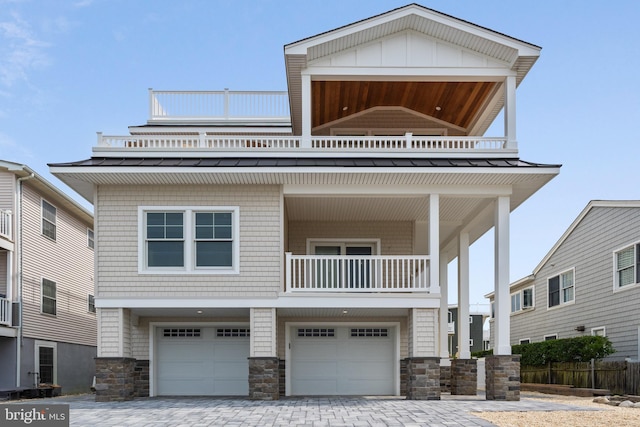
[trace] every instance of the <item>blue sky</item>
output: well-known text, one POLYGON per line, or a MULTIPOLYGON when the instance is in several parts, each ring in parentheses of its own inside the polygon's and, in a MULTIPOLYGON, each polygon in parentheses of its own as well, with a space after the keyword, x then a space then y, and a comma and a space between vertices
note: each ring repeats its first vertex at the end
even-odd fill
MULTIPOLYGON (((127 126, 145 123, 148 111, 147 89, 170 90, 286 90, 283 45, 408 4, 404 1, 301 0, 296 1, 192 0, 0 0, 0 158, 28 165, 63 190, 69 190, 48 172, 47 164, 89 158, 98 131, 113 135, 127 135, 127 126)), ((534 268, 591 199, 640 199, 637 170, 640 151, 636 127, 640 122, 640 1, 548 0, 529 1, 497 0, 425 0, 419 4, 543 47, 542 55, 517 91, 517 132, 521 159, 542 163, 563 164, 561 174, 514 212, 511 217, 511 280, 516 280, 531 273, 534 268)), ((487 303, 482 296, 493 290, 493 236, 490 232, 471 247, 471 303, 487 303)), ((499 120, 486 136, 502 136, 502 124, 499 120)))

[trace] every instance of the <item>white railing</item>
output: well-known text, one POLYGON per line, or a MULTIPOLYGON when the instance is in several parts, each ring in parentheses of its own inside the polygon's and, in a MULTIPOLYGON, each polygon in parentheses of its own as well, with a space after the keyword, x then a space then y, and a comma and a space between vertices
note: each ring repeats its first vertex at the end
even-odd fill
POLYGON ((394 137, 311 137, 306 141, 300 137, 220 136, 203 134, 190 136, 180 135, 156 135, 110 136, 98 133, 98 147, 114 148, 137 151, 158 150, 176 150, 187 151, 191 150, 230 151, 238 152, 245 151, 277 152, 282 151, 310 151, 316 154, 323 153, 351 152, 363 155, 367 153, 396 153, 411 154, 436 152, 445 153, 502 152, 506 147, 506 138, 460 137, 439 137, 413 136, 409 135, 394 137))
POLYGON ((448 322, 448 334, 451 335, 455 334, 455 322, 448 322))
POLYGON ((429 256, 336 256, 314 255, 294 255, 286 252, 286 292, 429 292, 430 288, 428 271, 429 261, 429 256))
POLYGON ((156 91, 149 89, 150 110, 149 115, 150 121, 160 121, 183 120, 192 121, 205 120, 209 121, 250 120, 258 120, 262 119, 290 121, 288 93, 284 91, 275 92, 268 91, 156 91))
POLYGON ((0 237, 4 238, 8 240, 13 240, 12 225, 12 215, 11 211, 5 210, 0 209, 0 237))
POLYGON ((0 298, 0 325, 11 326, 11 301, 6 298, 0 298))

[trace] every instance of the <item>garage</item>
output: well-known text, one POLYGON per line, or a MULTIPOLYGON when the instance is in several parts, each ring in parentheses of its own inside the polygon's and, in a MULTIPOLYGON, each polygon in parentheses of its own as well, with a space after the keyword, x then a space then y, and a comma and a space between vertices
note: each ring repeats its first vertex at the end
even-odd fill
POLYGON ((228 327, 157 327, 155 332, 156 344, 156 395, 171 396, 248 396, 248 360, 250 349, 250 334, 248 328, 228 327))
POLYGON ((290 327, 291 356, 290 381, 290 395, 395 395, 397 374, 395 327, 366 327, 359 326, 349 327, 305 326, 290 327))

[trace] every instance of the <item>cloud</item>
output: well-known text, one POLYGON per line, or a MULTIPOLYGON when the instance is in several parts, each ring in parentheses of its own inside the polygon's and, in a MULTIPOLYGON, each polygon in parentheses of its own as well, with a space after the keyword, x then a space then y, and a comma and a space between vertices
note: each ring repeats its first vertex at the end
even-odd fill
POLYGON ((0 132, 0 150, 4 153, 12 153, 11 156, 13 158, 21 158, 30 159, 34 158, 32 151, 26 148, 25 144, 19 144, 10 137, 4 133, 0 132))
POLYGON ((75 7, 79 8, 91 6, 93 2, 93 0, 81 0, 74 3, 74 5, 75 7))
POLYGON ((7 87, 9 87, 19 81, 23 81, 28 82, 28 74, 30 70, 39 68, 49 64, 49 59, 45 52, 49 44, 39 39, 33 32, 29 24, 16 13, 11 13, 8 19, 0 22, 0 83, 7 87))

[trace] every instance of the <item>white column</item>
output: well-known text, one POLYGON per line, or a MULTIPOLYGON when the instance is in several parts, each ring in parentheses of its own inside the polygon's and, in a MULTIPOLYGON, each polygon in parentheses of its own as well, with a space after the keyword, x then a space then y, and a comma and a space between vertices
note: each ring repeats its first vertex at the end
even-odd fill
POLYGON ((495 335, 494 344, 494 355, 511 355, 510 334, 510 305, 509 282, 509 228, 510 198, 506 196, 498 197, 496 202, 494 227, 495 229, 495 244, 494 248, 495 254, 495 276, 494 293, 495 297, 494 306, 495 311, 494 326, 495 335))
POLYGON ((430 281, 429 279, 430 292, 435 294, 440 293, 440 287, 439 282, 440 276, 439 272, 440 266, 440 242, 439 229, 440 225, 439 220, 439 194, 430 194, 429 207, 429 259, 430 281))
POLYGON ((304 148, 311 148, 311 108, 312 110, 311 101, 311 76, 306 74, 302 74, 301 79, 301 102, 302 118, 301 116, 302 124, 302 137, 301 146, 304 148))
POLYGON ((250 357, 277 357, 277 344, 276 337, 277 321, 275 308, 250 308, 250 357))
POLYGON ((504 130, 507 141, 507 148, 512 148, 517 149, 516 126, 516 76, 508 76, 505 81, 504 102, 504 130))
POLYGON ((440 303, 440 312, 439 321, 440 325, 439 332, 440 358, 441 356, 440 366, 450 366, 450 363, 448 347, 448 254, 444 253, 440 253, 440 292, 441 296, 440 303))
POLYGON ((458 354, 460 359, 471 359, 469 340, 470 340, 469 311, 469 233, 460 233, 459 238, 458 271, 458 326, 457 330, 458 334, 458 354))

